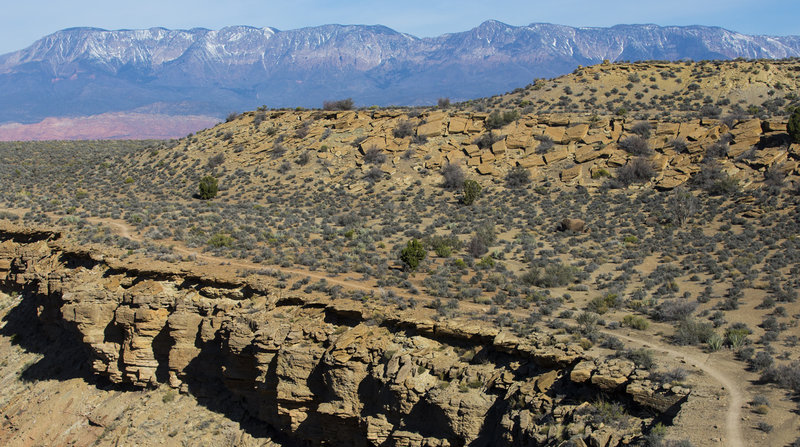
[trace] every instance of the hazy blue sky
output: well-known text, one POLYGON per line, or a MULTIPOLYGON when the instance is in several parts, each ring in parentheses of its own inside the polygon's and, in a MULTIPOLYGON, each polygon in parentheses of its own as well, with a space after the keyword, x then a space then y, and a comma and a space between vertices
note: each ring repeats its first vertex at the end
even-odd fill
POLYGON ((330 23, 351 24, 383 24, 396 30, 422 37, 467 30, 488 19, 496 19, 512 25, 546 22, 575 26, 610 26, 615 24, 652 23, 663 25, 713 25, 749 34, 800 35, 800 1, 796 0, 559 0, 516 0, 510 1, 432 0, 281 0, 126 0, 122 2, 111 0, 34 0, 20 1, 6 0, 0 9, 0 54, 26 47, 39 38, 60 29, 78 26, 90 26, 109 29, 162 27, 173 28, 202 27, 216 29, 229 25, 272 26, 283 30, 330 23))

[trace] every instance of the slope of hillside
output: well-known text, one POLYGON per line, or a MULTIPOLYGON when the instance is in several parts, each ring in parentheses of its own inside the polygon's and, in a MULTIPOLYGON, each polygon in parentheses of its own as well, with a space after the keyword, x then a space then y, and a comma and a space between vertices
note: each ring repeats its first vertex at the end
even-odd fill
MULTIPOLYGON (((139 146, 122 143, 0 143, 1 217, 17 223, 0 228, 0 287, 23 292, 27 322, 2 332, 11 338, 22 326, 64 331, 86 350, 92 374, 138 389, 167 385, 192 396, 208 395, 199 383, 209 383, 237 409, 224 415, 278 430, 295 442, 388 445, 514 445, 515 440, 544 445, 622 445, 688 438, 694 445, 785 445, 795 441, 800 358, 795 331, 800 313, 800 144, 789 135, 787 114, 747 109, 764 105, 756 95, 743 95, 742 110, 724 109, 719 118, 694 117, 692 109, 664 117, 634 103, 628 114, 540 113, 514 101, 513 95, 547 93, 547 87, 450 107, 343 110, 255 110, 179 140, 139 146), (33 232, 19 226, 47 226, 33 232)), ((739 91, 759 91, 765 72, 788 84, 797 62, 682 65, 692 95, 711 96, 718 87, 703 76, 732 80, 745 72, 739 91)), ((632 70, 665 70, 675 66, 618 65, 586 68, 610 79, 626 79, 632 70)), ((784 92, 784 108, 795 100, 784 92)))
POLYGON ((798 104, 798 88, 800 84, 800 62, 796 59, 752 61, 738 60, 730 61, 678 62, 656 61, 632 63, 604 63, 587 67, 578 67, 573 73, 549 80, 539 79, 525 87, 503 95, 468 101, 460 107, 483 112, 489 110, 547 113, 574 113, 590 115, 615 115, 621 118, 630 115, 638 119, 654 118, 675 122, 689 118, 717 119, 726 117, 740 120, 748 116, 763 118, 783 115, 788 107, 798 104))

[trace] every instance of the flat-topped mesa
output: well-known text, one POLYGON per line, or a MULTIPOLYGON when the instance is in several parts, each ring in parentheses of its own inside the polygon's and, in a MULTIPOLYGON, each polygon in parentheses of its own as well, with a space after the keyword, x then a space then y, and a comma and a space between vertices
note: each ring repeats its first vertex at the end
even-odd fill
POLYGON ((40 326, 69 328, 61 343, 74 343, 67 335, 79 339, 88 348, 92 371, 114 383, 149 388, 163 383, 187 393, 198 393, 242 405, 249 417, 286 434, 290 439, 317 444, 449 446, 458 445, 557 445, 568 439, 583 445, 627 445, 640 437, 642 428, 654 423, 653 415, 674 415, 689 392, 678 387, 666 390, 648 380, 648 374, 627 360, 605 361, 588 357, 579 346, 555 342, 545 333, 521 337, 477 322, 435 321, 392 311, 393 317, 381 319, 372 305, 350 300, 334 300, 280 290, 272 278, 204 277, 187 266, 137 265, 98 251, 76 250, 54 232, 35 232, 4 225, 0 232, 0 287, 22 291, 22 300, 32 301, 40 326), (592 403, 602 395, 620 402, 629 414, 627 424, 607 424, 594 419, 592 403))

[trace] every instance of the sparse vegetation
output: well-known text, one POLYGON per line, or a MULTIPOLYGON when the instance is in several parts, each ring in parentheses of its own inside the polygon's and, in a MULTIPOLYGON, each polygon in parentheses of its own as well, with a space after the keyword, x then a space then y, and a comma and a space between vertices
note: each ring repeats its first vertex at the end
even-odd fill
POLYGON ((621 186, 627 186, 636 183, 645 183, 655 176, 655 171, 650 160, 644 157, 636 157, 627 164, 618 169, 616 179, 621 186))
POLYGON ((460 166, 453 164, 448 163, 443 166, 441 172, 443 179, 442 186, 447 189, 452 190, 457 189, 463 186, 464 179, 464 175, 463 171, 460 166))
POLYGON ((327 101, 323 101, 323 109, 326 110, 337 111, 341 111, 352 110, 354 107, 354 102, 351 97, 346 99, 327 101))
MULTIPOLYGON (((176 142, 0 143, 0 174, 7 188, 0 195, 6 210, 0 216, 27 225, 60 226, 81 242, 116 246, 125 256, 172 261, 189 260, 188 252, 260 270, 322 275, 356 287, 336 287, 296 274, 274 278, 276 289, 355 300, 381 312, 410 312, 427 319, 498 327, 529 343, 593 350, 592 355, 614 352, 652 370, 651 381, 688 388, 702 375, 678 371, 668 356, 634 353, 626 337, 685 345, 681 350, 708 353, 737 362, 776 386, 764 394, 795 393, 798 268, 798 157, 783 127, 786 120, 759 103, 762 122, 735 111, 736 101, 711 100, 724 119, 693 121, 707 98, 668 92, 678 78, 691 85, 693 65, 680 63, 661 73, 632 64, 617 92, 592 81, 610 73, 587 70, 585 83, 571 84, 568 96, 559 80, 542 81, 530 88, 491 99, 449 104, 449 112, 411 107, 389 111, 371 108, 345 114, 290 110, 246 112, 221 129, 206 130, 176 142), (580 127, 557 113, 585 108, 594 94, 593 117, 580 127), (444 117, 440 133, 427 140, 416 137, 417 128, 444 117), (205 175, 215 178, 215 201, 197 191, 205 175), (483 102, 494 130, 483 130, 482 115, 470 117, 468 112, 483 102), (567 218, 586 222, 585 230, 559 231, 567 218), (563 181, 564 172, 578 165, 584 170, 573 182, 563 181), (549 93, 558 94, 551 103, 538 103, 532 92, 549 93), (129 239, 104 222, 125 224, 129 239), (520 113, 508 123, 502 110, 520 113), (626 119, 614 118, 614 111, 625 108, 626 119), (620 326, 633 329, 610 336, 620 326)), ((436 377, 443 389, 473 393, 498 383, 487 377, 453 377, 428 365, 413 368, 436 377)), ((490 355, 478 351, 463 355, 471 366, 480 367, 490 355)), ((753 418, 786 410, 778 404, 754 411, 753 418)), ((698 74, 712 75, 711 64, 698 74)), ((383 325, 377 315, 370 324, 383 325)))

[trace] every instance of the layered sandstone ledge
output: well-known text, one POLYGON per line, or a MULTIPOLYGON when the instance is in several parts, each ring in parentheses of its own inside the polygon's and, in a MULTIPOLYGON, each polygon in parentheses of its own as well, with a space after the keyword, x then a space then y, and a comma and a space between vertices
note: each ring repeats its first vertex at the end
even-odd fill
MULTIPOLYGON (((401 109, 356 111, 277 111, 244 113, 235 120, 198 133, 197 145, 212 144, 246 167, 264 162, 275 143, 314 152, 333 176, 356 165, 367 169, 362 156, 371 149, 378 149, 392 156, 392 166, 398 166, 407 150, 416 169, 436 170, 447 163, 455 164, 486 178, 503 178, 513 167, 520 166, 529 170, 533 178, 558 180, 568 185, 597 186, 608 176, 638 157, 623 150, 624 140, 642 133, 636 129, 646 127, 647 157, 656 173, 650 183, 658 189, 671 189, 683 184, 702 169, 701 162, 714 145, 722 145, 726 150, 717 159, 721 170, 744 186, 763 181, 763 170, 773 167, 788 175, 800 175, 800 144, 793 144, 787 133, 787 120, 783 118, 762 119, 752 118, 727 123, 718 119, 684 119, 679 122, 574 114, 528 114, 498 128, 489 126, 490 114, 473 112, 426 111, 417 115, 401 109), (256 116, 277 133, 254 136, 256 116), (553 143, 547 151, 538 150, 543 139, 553 143), (397 133, 402 125, 409 125, 409 132, 397 133)), ((383 167, 391 175, 392 168, 383 167)))
POLYGON ((689 392, 677 386, 667 390, 649 380, 649 374, 626 359, 592 359, 576 345, 560 343, 546 333, 521 338, 481 323, 446 322, 415 318, 393 311, 394 317, 383 317, 368 303, 309 296, 276 288, 273 277, 199 273, 190 267, 156 263, 145 265, 121 260, 100 249, 74 247, 56 231, 34 230, 4 225, 0 229, 0 284, 6 290, 17 290, 36 310, 38 325, 65 328, 62 334, 86 345, 93 373, 119 384, 150 388, 165 383, 184 392, 238 402, 249 417, 297 441, 313 444, 446 446, 468 445, 558 445, 570 439, 577 445, 607 446, 632 444, 658 417, 675 415, 689 392), (619 404, 629 413, 624 424, 598 418, 598 403, 606 399, 619 404))

